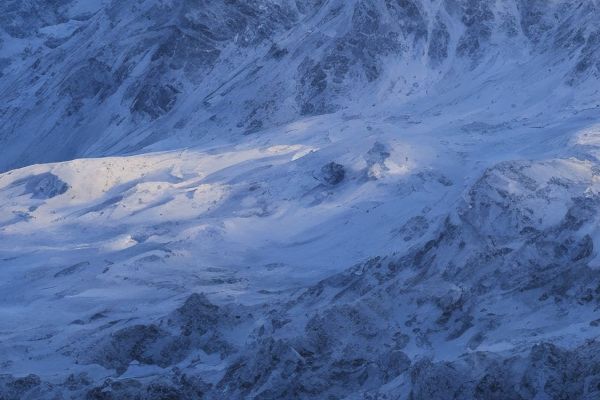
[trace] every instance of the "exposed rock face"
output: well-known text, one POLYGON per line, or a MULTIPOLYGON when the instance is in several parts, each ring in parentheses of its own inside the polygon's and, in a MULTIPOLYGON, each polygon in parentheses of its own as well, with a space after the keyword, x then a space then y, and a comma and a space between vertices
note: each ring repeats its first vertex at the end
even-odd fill
POLYGON ((483 1, 457 0, 430 3, 413 0, 293 1, 207 2, 146 0, 141 2, 85 2, 66 0, 49 2, 6 2, 1 6, 0 89, 8 94, 0 112, 5 123, 0 135, 4 147, 12 149, 0 165, 1 169, 42 161, 62 160, 84 155, 104 155, 140 149, 162 140, 195 140, 215 130, 233 135, 255 132, 303 116, 329 113, 353 107, 368 93, 383 91, 385 100, 427 92, 458 69, 477 76, 476 67, 488 69, 503 57, 534 63, 551 53, 563 72, 553 77, 551 70, 539 70, 541 75, 576 86, 600 76, 598 16, 598 5, 591 0, 579 3, 524 0, 483 1))
POLYGON ((364 398, 433 399, 459 398, 472 399, 596 398, 600 376, 595 312, 600 306, 600 275, 591 262, 595 255, 594 241, 590 233, 599 218, 598 177, 594 162, 558 159, 538 162, 505 162, 488 169, 468 192, 464 202, 429 235, 429 227, 415 227, 424 220, 416 217, 404 232, 421 235, 420 243, 403 255, 374 258, 290 296, 283 303, 250 307, 233 304, 215 305, 204 294, 193 294, 171 313, 149 324, 117 323, 74 342, 64 354, 77 357, 79 364, 99 364, 121 376, 139 365, 159 367, 161 372, 142 378, 109 379, 102 383, 86 376, 70 377, 63 383, 45 383, 33 375, 24 378, 2 377, 2 393, 5 398, 52 398, 52 392, 73 398, 205 398, 209 399, 276 398, 316 399, 321 398, 364 398), (566 319, 579 328, 584 341, 575 346, 556 344, 550 338, 560 341, 561 333, 554 331, 553 321, 566 319), (213 355, 225 366, 218 371, 195 369, 213 355), (447 352, 447 362, 439 357, 440 348, 447 352), (491 350, 505 343, 504 350, 491 350))
POLYGON ((0 370, 0 399, 455 399, 600 399, 600 268, 598 250, 600 214, 600 133, 598 122, 600 83, 600 6, 598 1, 482 0, 215 0, 7 1, 0 3, 0 171, 40 162, 95 156, 121 156, 28 167, 0 174, 0 370), (123 157, 127 153, 176 149, 181 150, 123 157))
POLYGON ((344 180, 345 176, 345 170, 343 165, 333 162, 331 162, 322 167, 321 172, 322 172, 324 181, 328 184, 332 185, 336 185, 340 183, 344 180))
POLYGON ((24 190, 23 194, 31 194, 32 198, 37 199, 49 199, 63 194, 68 191, 69 185, 54 174, 50 173, 45 173, 30 177, 26 180, 18 180, 13 183, 13 186, 24 186, 24 190))
POLYGON ((181 307, 177 309, 169 316, 154 323, 143 325, 132 325, 116 330, 108 336, 92 340, 92 345, 78 355, 79 362, 90 363, 96 363, 110 369, 115 369, 119 375, 124 373, 133 362, 145 365, 156 365, 164 368, 178 364, 195 351, 201 350, 207 354, 216 354, 223 358, 235 351, 234 345, 228 342, 224 335, 227 330, 234 329, 248 318, 249 314, 243 314, 244 308, 236 307, 237 315, 232 315, 228 308, 222 308, 211 304, 204 295, 192 294, 181 307))
POLYGON ((317 398, 325 392, 338 399, 359 391, 368 399, 386 394, 396 398, 424 399, 469 398, 477 399, 500 398, 594 398, 599 388, 583 384, 596 378, 598 361, 594 351, 598 341, 593 340, 578 348, 567 350, 550 343, 538 343, 536 329, 521 329, 522 347, 515 355, 489 353, 482 349, 491 341, 503 336, 512 324, 523 327, 522 321, 539 312, 544 314, 559 304, 580 310, 580 324, 591 326, 585 316, 600 306, 600 276, 588 264, 594 252, 592 239, 584 232, 596 223, 597 195, 583 195, 596 187, 591 165, 558 160, 538 163, 504 163, 489 169, 471 190, 469 202, 459 210, 455 221, 449 218, 434 237, 399 259, 377 258, 317 284, 284 307, 284 313, 291 322, 281 327, 271 325, 266 332, 279 340, 260 338, 250 352, 232 366, 219 385, 226 387, 234 399, 249 396, 317 398), (473 351, 452 362, 410 359, 405 352, 411 349, 426 349, 443 340, 449 349, 473 351), (534 214, 546 209, 532 207, 541 200, 564 207, 560 213, 534 214), (506 313, 501 307, 504 300, 517 303, 526 310, 506 313), (580 167, 588 169, 583 179, 566 178, 580 167), (303 322, 292 316, 307 313, 299 310, 313 310, 303 322), (242 378, 252 370, 258 377, 242 378), (285 377, 292 371, 294 385, 285 377), (278 354, 275 359, 266 354, 278 354))
MULTIPOLYGON (((563 170, 565 161, 572 168, 580 167, 565 160, 543 163, 506 163, 490 169, 472 189, 470 201, 458 214, 458 222, 447 220, 435 237, 398 260, 375 259, 340 276, 331 278, 309 290, 289 306, 288 313, 306 303, 306 307, 318 309, 307 321, 304 335, 293 339, 293 347, 314 370, 331 355, 335 359, 316 376, 332 373, 329 385, 339 376, 350 381, 340 381, 340 386, 352 390, 369 390, 369 385, 380 386, 402 375, 412 363, 402 351, 408 345, 427 349, 433 342, 446 341, 450 347, 466 345, 474 351, 511 324, 509 320, 519 316, 499 313, 492 306, 499 296, 507 296, 523 304, 539 310, 551 307, 557 302, 581 309, 583 315, 598 307, 599 275, 587 266, 593 253, 593 243, 585 233, 587 224, 594 224, 598 201, 595 197, 577 198, 591 188, 592 172, 581 182, 558 176, 545 180, 554 171, 563 170), (532 207, 537 201, 552 202, 565 207, 560 215, 533 215, 542 209, 532 207), (423 295, 434 287, 437 294, 423 295), (350 382, 360 384, 353 389, 350 382)), ((584 393, 582 383, 596 374, 593 360, 584 361, 583 350, 564 351, 552 344, 533 345, 530 354, 500 361, 478 353, 459 362, 449 363, 417 361, 402 380, 412 387, 409 398, 529 398, 544 394, 553 397, 591 398, 596 388, 584 393), (567 368, 568 359, 586 364, 563 382, 555 378, 550 370, 567 368), (527 371, 539 371, 541 378, 514 375, 522 358, 533 365, 527 371), (545 354, 554 354, 563 361, 543 361, 545 354), (474 369, 466 365, 473 362, 486 366, 474 369)), ((298 397, 311 397, 310 392, 298 397)), ((297 376, 304 376, 300 368, 297 376)), ((254 353, 251 358, 262 358, 254 353)), ((592 342, 586 346, 598 346, 592 342)))

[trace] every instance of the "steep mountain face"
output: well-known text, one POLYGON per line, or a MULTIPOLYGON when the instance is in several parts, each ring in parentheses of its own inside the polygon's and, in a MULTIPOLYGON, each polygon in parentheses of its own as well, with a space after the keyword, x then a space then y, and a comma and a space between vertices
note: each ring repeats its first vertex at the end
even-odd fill
POLYGON ((600 266, 597 249, 600 242, 600 9, 598 1, 484 0, 120 0, 7 1, 0 3, 0 309, 0 398, 6 399, 588 399, 600 398, 600 266))
POLYGON ((316 115, 375 104, 405 102, 416 96, 435 93, 440 83, 470 81, 506 63, 519 63, 519 69, 535 68, 537 79, 549 76, 559 85, 581 86, 600 75, 598 12, 597 2, 493 1, 446 0, 442 1, 334 1, 156 1, 5 1, 2 6, 1 71, 0 92, 3 96, 1 141, 3 148, 9 149, 0 166, 3 170, 32 163, 139 151, 159 142, 162 149, 211 140, 238 140, 243 135, 294 120, 303 115, 316 115))

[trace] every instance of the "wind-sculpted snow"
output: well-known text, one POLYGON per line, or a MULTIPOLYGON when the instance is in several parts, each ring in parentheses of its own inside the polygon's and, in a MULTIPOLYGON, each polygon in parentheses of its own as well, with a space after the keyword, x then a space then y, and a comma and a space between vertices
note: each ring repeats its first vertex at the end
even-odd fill
POLYGON ((96 1, 4 1, 0 6, 0 170, 0 240, 0 399, 8 399, 568 399, 600 398, 600 266, 598 257, 600 212, 600 49, 597 1, 472 0, 410 0, 96 1))

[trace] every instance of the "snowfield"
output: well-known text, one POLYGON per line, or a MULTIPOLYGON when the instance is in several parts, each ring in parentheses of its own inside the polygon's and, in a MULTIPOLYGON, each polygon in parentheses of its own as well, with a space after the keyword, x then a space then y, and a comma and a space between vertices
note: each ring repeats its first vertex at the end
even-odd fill
POLYGON ((205 2, 148 0, 139 2, 123 1, 8 2, 0 7, 9 17, 0 17, 0 125, 0 361, 0 399, 596 399, 600 397, 600 51, 598 2, 478 1, 294 1, 205 2))

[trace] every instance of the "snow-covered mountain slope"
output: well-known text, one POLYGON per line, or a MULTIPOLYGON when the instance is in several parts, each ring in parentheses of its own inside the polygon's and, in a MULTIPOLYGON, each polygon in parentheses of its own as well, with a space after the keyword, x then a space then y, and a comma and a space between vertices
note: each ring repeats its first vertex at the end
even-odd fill
MULTIPOLYGON (((243 140, 244 135, 297 120, 300 116, 317 115, 351 108, 355 114, 383 103, 398 104, 460 88, 476 79, 488 84, 499 70, 531 75, 520 82, 518 97, 530 92, 535 80, 548 80, 554 90, 532 98, 545 109, 547 96, 563 96, 562 87, 595 89, 600 72, 599 6, 596 1, 472 0, 267 0, 237 1, 146 0, 142 1, 75 0, 35 1, 5 1, 0 7, 0 93, 2 97, 0 143, 5 151, 0 162, 0 171, 37 162, 60 161, 81 157, 112 155, 156 149, 175 149, 194 143, 243 140)), ((512 104, 523 106, 517 97, 512 104)))
POLYGON ((247 399, 597 399, 600 395, 600 262, 598 258, 600 191, 600 6, 595 1, 473 0, 289 1, 60 1, 8 1, 0 5, 1 131, 0 196, 0 398, 15 399, 247 399))

